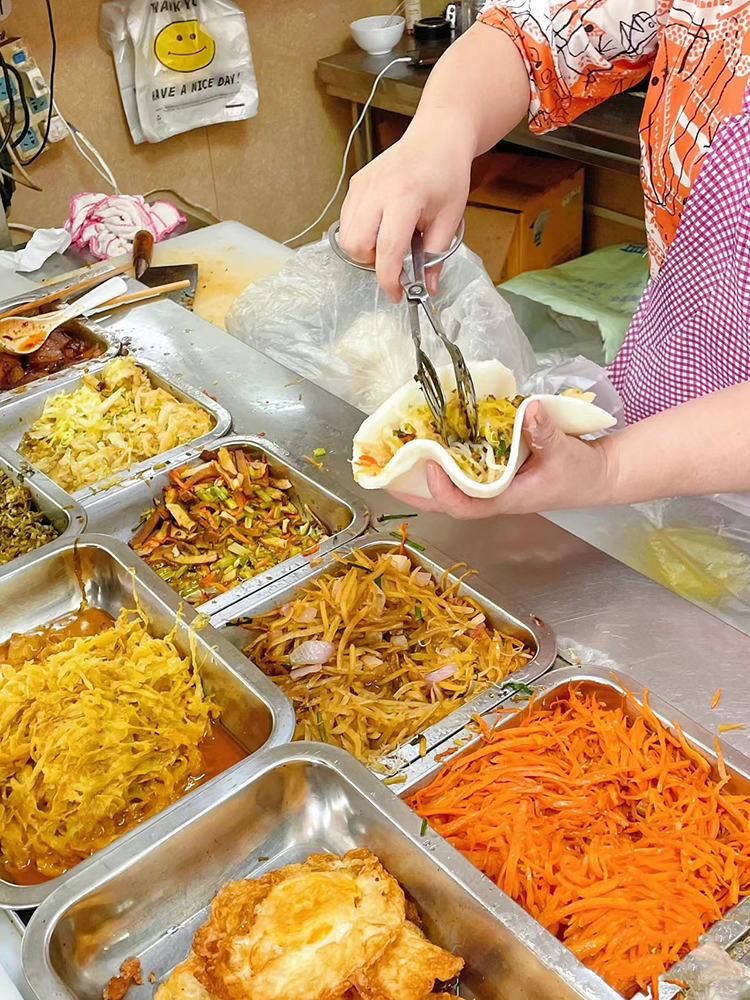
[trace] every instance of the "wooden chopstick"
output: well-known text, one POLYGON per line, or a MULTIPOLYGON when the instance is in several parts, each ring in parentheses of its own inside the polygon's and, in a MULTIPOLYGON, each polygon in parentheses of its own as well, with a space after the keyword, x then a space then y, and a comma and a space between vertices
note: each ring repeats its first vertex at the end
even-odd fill
MULTIPOLYGON (((63 289, 39 297, 25 303, 16 304, 0 312, 0 319, 10 316, 25 314, 39 307, 100 283, 108 279, 122 274, 133 268, 132 260, 110 269, 94 273, 63 289)), ((64 277, 57 280, 65 280, 64 277)))
POLYGON ((91 315, 106 312, 112 309, 142 301, 170 292, 190 287, 191 281, 186 279, 135 291, 120 296, 111 300, 95 310, 92 310, 91 315))

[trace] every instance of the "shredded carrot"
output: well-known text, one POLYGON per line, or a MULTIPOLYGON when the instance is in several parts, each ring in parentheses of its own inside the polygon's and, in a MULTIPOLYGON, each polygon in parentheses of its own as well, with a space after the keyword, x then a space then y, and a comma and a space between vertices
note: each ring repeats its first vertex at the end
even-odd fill
POLYGON ((719 747, 718 781, 706 760, 680 735, 668 732, 647 705, 635 719, 631 709, 607 707, 591 692, 574 684, 549 707, 531 707, 518 726, 490 729, 483 723, 481 743, 447 761, 434 782, 407 799, 424 819, 570 949, 583 962, 627 998, 649 986, 658 998, 658 977, 697 944, 700 935, 750 891, 750 798, 724 789, 728 776, 719 747))
POLYGON ((716 708, 719 702, 722 692, 720 687, 714 693, 710 705, 710 707, 712 710, 716 708))
POLYGON ((406 542, 409 536, 409 526, 405 521, 403 524, 399 524, 398 528, 398 532, 401 537, 401 546, 398 550, 401 556, 406 556, 406 542))

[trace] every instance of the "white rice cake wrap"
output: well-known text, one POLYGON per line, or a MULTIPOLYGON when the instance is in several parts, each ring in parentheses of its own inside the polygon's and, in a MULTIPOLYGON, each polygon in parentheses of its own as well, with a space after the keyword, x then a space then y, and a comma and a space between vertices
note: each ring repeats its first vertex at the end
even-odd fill
MULTIPOLYGON (((455 485, 467 495, 479 498, 487 498, 499 495, 507 489, 530 451, 521 434, 525 410, 531 400, 540 400, 550 418, 567 434, 578 436, 600 432, 616 424, 616 419, 600 407, 575 396, 541 394, 529 396, 518 407, 507 464, 501 476, 492 483, 480 483, 466 474, 446 449, 438 441, 417 438, 402 445, 380 471, 374 474, 358 464, 359 457, 371 446, 379 444, 383 432, 400 426, 407 420, 410 406, 426 405, 421 387, 412 379, 397 391, 363 422, 353 441, 353 467, 355 480, 365 489, 384 489, 423 498, 430 498, 425 469, 427 461, 434 461, 442 467, 455 485)), ((497 398, 512 398, 517 395, 516 381, 512 371, 498 361, 473 362, 469 367, 478 399, 491 395, 497 398)), ((450 365, 437 370, 447 400, 456 386, 454 368, 450 365)))

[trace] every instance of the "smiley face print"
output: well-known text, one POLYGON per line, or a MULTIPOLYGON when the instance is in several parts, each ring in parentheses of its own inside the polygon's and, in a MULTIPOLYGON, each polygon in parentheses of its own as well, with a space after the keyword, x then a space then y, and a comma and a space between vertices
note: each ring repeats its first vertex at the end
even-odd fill
POLYGON ((215 53, 215 41, 197 20, 182 20, 170 23, 159 32, 154 43, 154 51, 157 58, 168 69, 179 72, 188 73, 205 69, 213 60, 215 53))

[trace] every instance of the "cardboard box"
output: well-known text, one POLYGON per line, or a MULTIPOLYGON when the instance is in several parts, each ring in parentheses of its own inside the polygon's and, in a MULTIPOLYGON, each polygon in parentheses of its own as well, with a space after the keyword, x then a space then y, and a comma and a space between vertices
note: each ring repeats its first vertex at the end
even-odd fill
POLYGON ((465 240, 468 247, 481 256, 492 280, 497 284, 525 271, 545 269, 581 255, 584 205, 584 167, 572 161, 512 152, 500 152, 485 157, 467 206, 465 240))

